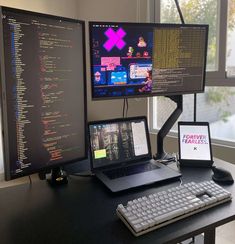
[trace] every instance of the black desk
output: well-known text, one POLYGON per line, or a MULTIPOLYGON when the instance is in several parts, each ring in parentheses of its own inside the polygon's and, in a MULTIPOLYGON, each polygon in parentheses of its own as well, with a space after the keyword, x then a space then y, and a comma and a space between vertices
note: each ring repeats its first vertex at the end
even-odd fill
MULTIPOLYGON (((167 226, 142 236, 138 237, 134 237, 131 233, 115 214, 115 209, 119 203, 125 203, 129 200, 137 197, 178 185, 179 181, 168 182, 161 185, 157 184, 133 190, 123 193, 114 194, 109 192, 103 185, 94 178, 71 177, 67 186, 54 189, 50 188, 46 182, 36 182, 31 185, 27 184, 3 189, 0 190, 0 234, 1 244, 18 243, 16 244, 43 243, 80 243, 100 243, 104 244, 125 243, 158 243, 175 243, 204 232, 207 240, 211 244, 213 243, 214 236, 216 227, 226 223, 235 219, 235 200, 213 208, 167 226)), ((203 169, 187 168, 182 171, 183 175, 183 182, 193 181, 197 182, 211 179, 211 169, 203 169)), ((235 166, 219 160, 217 160, 216 165, 226 168, 232 172, 235 179, 235 166)), ((235 185, 224 187, 231 192, 235 197, 235 185)))

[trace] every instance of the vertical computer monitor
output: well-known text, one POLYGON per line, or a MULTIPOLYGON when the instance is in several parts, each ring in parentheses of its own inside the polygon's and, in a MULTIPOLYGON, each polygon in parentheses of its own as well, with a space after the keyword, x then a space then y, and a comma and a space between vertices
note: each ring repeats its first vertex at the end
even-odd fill
POLYGON ((203 92, 205 85, 205 75, 207 48, 208 30, 208 25, 159 24, 139 23, 89 22, 90 42, 91 68, 91 76, 92 98, 95 99, 115 98, 163 95, 179 95, 183 94, 203 92))
POLYGON ((5 170, 6 180, 11 179, 48 169, 64 164, 87 158, 86 125, 86 105, 84 27, 84 22, 82 21, 1 7, 1 35, 1 76, 3 137, 5 170))

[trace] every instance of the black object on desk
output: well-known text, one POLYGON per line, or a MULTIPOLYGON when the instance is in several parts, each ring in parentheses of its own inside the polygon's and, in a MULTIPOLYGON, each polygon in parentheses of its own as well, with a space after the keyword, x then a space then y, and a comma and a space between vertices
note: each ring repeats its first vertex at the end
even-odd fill
POLYGON ((233 184, 234 182, 233 178, 230 172, 222 168, 218 167, 212 167, 212 170, 214 174, 213 174, 212 178, 215 182, 223 184, 233 184))
MULTIPOLYGON (((135 198, 155 192, 165 190, 171 187, 179 185, 179 182, 172 182, 168 184, 159 183, 125 192, 113 194, 95 178, 73 177, 69 178, 69 184, 59 188, 52 188, 48 186, 46 181, 34 182, 31 187, 29 184, 5 188, 0 190, 0 208, 1 218, 0 227, 1 243, 6 244, 19 243, 17 244, 58 243, 127 243, 143 244, 154 243, 176 243, 205 232, 205 243, 214 243, 216 227, 222 225, 235 219, 235 201, 230 202, 208 210, 174 223, 162 228, 137 238, 133 236, 123 223, 119 219, 116 215, 115 211, 118 204, 123 203, 135 198)), ((207 168, 182 168, 182 175, 183 183, 191 181, 199 182, 211 179, 211 169, 207 168)), ((217 165, 227 169, 235 176, 235 166, 220 160, 215 160, 217 165)), ((235 185, 223 186, 235 196, 235 185)))

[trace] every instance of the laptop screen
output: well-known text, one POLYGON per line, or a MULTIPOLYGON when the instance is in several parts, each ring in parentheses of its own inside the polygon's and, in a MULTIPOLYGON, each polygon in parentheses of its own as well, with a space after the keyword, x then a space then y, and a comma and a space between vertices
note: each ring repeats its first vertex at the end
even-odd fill
POLYGON ((149 141, 148 131, 146 117, 136 117, 134 118, 127 118, 111 120, 92 122, 89 123, 90 148, 91 152, 91 157, 92 167, 96 168, 132 161, 139 160, 143 158, 151 158, 151 151, 149 141))

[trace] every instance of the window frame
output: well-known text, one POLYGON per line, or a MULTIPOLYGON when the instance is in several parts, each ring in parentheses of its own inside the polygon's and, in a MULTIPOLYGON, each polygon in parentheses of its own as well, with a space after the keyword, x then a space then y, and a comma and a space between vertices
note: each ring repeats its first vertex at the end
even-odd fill
MULTIPOLYGON (((206 86, 217 86, 235 87, 235 77, 227 77, 226 70, 226 60, 227 52, 226 54, 227 40, 227 27, 228 5, 228 0, 217 0, 218 6, 218 16, 217 23, 218 27, 217 36, 217 52, 216 63, 217 71, 206 71, 206 86)), ((160 18, 161 0, 148 0, 149 22, 160 23, 160 18)), ((156 106, 158 104, 154 102, 155 98, 148 98, 148 110, 150 130, 151 133, 158 133, 159 129, 154 128, 155 120, 156 119, 154 115, 157 110, 156 106)), ((234 147, 235 143, 230 141, 219 139, 212 139, 213 144, 234 147)), ((170 136, 177 137, 177 133, 170 131, 168 135, 170 136)))

